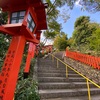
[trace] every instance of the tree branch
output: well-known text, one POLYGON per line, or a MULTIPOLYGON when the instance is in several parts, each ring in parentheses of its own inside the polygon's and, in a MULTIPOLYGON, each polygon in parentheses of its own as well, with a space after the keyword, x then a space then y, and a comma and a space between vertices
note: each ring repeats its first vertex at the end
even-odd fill
POLYGON ((47 13, 47 16, 50 12, 51 14, 51 12, 53 9, 53 8, 55 5, 57 1, 58 0, 55 0, 51 7, 49 9, 47 13))

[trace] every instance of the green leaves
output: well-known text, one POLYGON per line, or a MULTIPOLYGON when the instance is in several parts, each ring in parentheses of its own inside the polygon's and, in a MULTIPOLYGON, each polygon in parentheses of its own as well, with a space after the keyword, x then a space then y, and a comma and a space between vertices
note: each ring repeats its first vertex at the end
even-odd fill
POLYGON ((7 22, 7 12, 2 12, 2 9, 0 7, 0 25, 8 23, 7 22))
POLYGON ((60 33, 61 27, 61 26, 57 21, 53 20, 53 21, 48 23, 49 29, 50 30, 44 31, 44 35, 46 39, 54 39, 56 35, 60 33))
MULTIPOLYGON (((0 34, 0 69, 1 71, 1 67, 2 67, 5 56, 8 49, 9 44, 10 40, 10 36, 2 34, 1 32, 0 34)), ((2 9, 0 7, 0 25, 2 25, 6 23, 7 21, 7 13, 2 12, 2 9)))
POLYGON ((0 34, 0 70, 3 64, 4 59, 7 51, 10 43, 10 39, 11 37, 7 35, 5 35, 1 33, 0 34))
POLYGON ((29 78, 27 79, 26 79, 19 81, 16 89, 15 96, 15 100, 40 100, 39 95, 37 91, 37 84, 34 80, 33 82, 33 79, 29 78))
POLYGON ((44 32, 44 37, 45 35, 46 39, 54 39, 57 34, 58 33, 54 31, 52 32, 47 30, 47 31, 44 32))
POLYGON ((82 5, 83 9, 84 9, 90 12, 94 12, 92 13, 100 11, 100 0, 80 0, 80 5, 82 5))
POLYGON ((42 41, 44 45, 46 44, 47 40, 53 39, 59 34, 60 34, 62 28, 60 22, 57 21, 60 19, 61 19, 65 21, 67 21, 69 18, 69 14, 66 14, 68 13, 68 9, 67 12, 65 9, 64 12, 66 12, 66 13, 62 13, 59 8, 66 4, 66 0, 46 0, 46 1, 49 5, 49 7, 47 9, 47 18, 48 30, 47 31, 43 31, 45 32, 43 33, 45 37, 46 38, 42 41))
POLYGON ((63 0, 66 1, 67 5, 71 8, 69 9, 73 9, 73 8, 75 4, 76 1, 77 3, 78 1, 79 5, 81 5, 81 10, 87 10, 89 12, 94 12, 92 13, 100 11, 100 0, 79 0, 81 1, 77 0, 63 0))
POLYGON ((76 45, 79 46, 83 45, 84 44, 88 44, 89 42, 88 38, 92 35, 93 30, 95 30, 94 26, 92 26, 94 25, 90 23, 90 18, 87 16, 82 16, 78 18, 75 23, 74 27, 75 29, 73 33, 73 38, 75 42, 76 45))
POLYGON ((46 44, 47 40, 52 40, 59 34, 60 34, 61 29, 61 25, 55 20, 52 20, 52 21, 48 23, 48 30, 44 31, 43 34, 45 38, 44 41, 42 41, 44 45, 46 44))
POLYGON ((90 49, 96 51, 97 53, 100 52, 100 28, 96 30, 92 35, 89 40, 90 40, 90 49))
POLYGON ((23 61, 19 75, 19 79, 17 85, 15 93, 15 100, 40 100, 39 95, 37 89, 38 91, 38 86, 37 88, 38 83, 37 82, 33 80, 33 76, 35 61, 37 60, 33 59, 32 58, 31 64, 30 73, 29 74, 29 78, 25 79, 23 79, 23 73, 24 67, 22 66, 25 66, 25 62, 23 59, 23 61))
POLYGON ((74 28, 76 28, 80 26, 84 27, 89 23, 90 19, 90 17, 86 16, 80 16, 80 17, 76 19, 74 26, 74 28))
POLYGON ((92 54, 94 53, 94 55, 99 54, 100 56, 100 27, 98 23, 92 23, 90 22, 90 18, 87 16, 83 16, 79 17, 76 21, 74 27, 75 25, 74 29, 75 27, 73 34, 73 35, 71 39, 72 43, 71 44, 71 49, 81 51, 79 52, 86 53, 91 53, 89 54, 93 53, 92 54))
POLYGON ((48 23, 49 29, 49 30, 54 31, 60 32, 61 28, 61 24, 59 24, 56 20, 52 20, 52 21, 48 23))
POLYGON ((68 41, 67 36, 65 33, 62 33, 57 36, 56 37, 54 41, 54 47, 58 50, 65 50, 68 45, 68 41))

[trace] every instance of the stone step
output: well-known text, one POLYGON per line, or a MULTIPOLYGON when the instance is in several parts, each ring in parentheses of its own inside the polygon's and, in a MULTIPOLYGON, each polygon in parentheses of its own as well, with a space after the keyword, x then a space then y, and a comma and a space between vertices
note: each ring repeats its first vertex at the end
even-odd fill
MULTIPOLYGON (((46 69, 38 69, 38 73, 39 72, 47 73, 45 72, 52 73, 65 73, 67 71, 65 70, 58 70, 46 69)), ((67 72, 69 73, 77 73, 75 72, 70 70, 70 71, 67 72)))
POLYGON ((52 60, 44 60, 44 59, 38 63, 42 64, 39 66, 43 65, 47 66, 48 65, 53 65, 51 64, 56 65, 56 63, 51 61, 52 60))
POLYGON ((38 77, 66 77, 66 74, 56 73, 38 73, 38 77))
MULTIPOLYGON (((76 97, 69 97, 61 98, 57 98, 45 99, 40 99, 43 100, 89 100, 88 97, 89 96, 80 96, 76 97)), ((100 95, 92 95, 91 98, 91 100, 100 100, 100 95)))
MULTIPOLYGON (((87 91, 87 87, 86 89, 61 89, 57 90, 59 89, 55 90, 50 89, 52 90, 39 90, 40 98, 43 99, 49 99, 47 98, 51 99, 49 98, 55 98, 68 97, 72 97, 83 96, 87 96, 88 95, 87 91)), ((99 94, 100 93, 100 89, 95 88, 91 88, 91 95, 99 94)))
MULTIPOLYGON (((87 86, 86 82, 71 82, 73 83, 69 82, 63 82, 55 83, 49 82, 51 83, 39 83, 39 89, 43 90, 44 89, 72 89, 83 88, 87 88, 87 86)), ((91 88, 96 87, 94 85, 90 83, 90 86, 91 88)))
MULTIPOLYGON (((47 59, 49 60, 43 59, 39 61, 41 62, 39 63, 47 65, 49 64, 53 64, 51 65, 56 64, 57 64, 57 60, 54 60, 54 61, 47 59)), ((58 64, 61 65, 65 65, 63 63, 59 61, 58 64)))
MULTIPOLYGON (((38 76, 43 77, 66 77, 66 74, 56 73, 38 73, 38 76)), ((68 77, 82 77, 80 75, 76 74, 68 74, 68 77)))
POLYGON ((48 64, 44 63, 41 62, 39 66, 40 67, 51 67, 49 66, 54 67, 55 66, 56 68, 57 64, 49 62, 48 64), (43 65, 45 66, 42 66, 43 65))
MULTIPOLYGON (((66 70, 66 68, 65 67, 59 68, 58 66, 58 68, 54 66, 55 67, 39 67, 38 69, 42 70, 40 69, 45 70, 49 70, 47 69, 54 70, 66 70)), ((74 72, 73 70, 69 69, 67 69, 69 70, 67 71, 74 72)))
POLYGON ((85 82, 85 79, 81 78, 73 77, 75 78, 71 77, 70 78, 58 77, 38 77, 38 81, 41 82, 70 82, 68 81, 73 82, 85 82))
POLYGON ((41 69, 43 70, 39 69, 38 68, 38 72, 41 72, 46 73, 44 72, 53 73, 51 72, 56 73, 58 73, 56 72, 63 73, 67 71, 65 70, 58 70, 46 69, 41 69))
POLYGON ((50 66, 41 67, 43 66, 41 66, 37 69, 46 69, 59 70, 66 70, 66 68, 64 67, 58 67, 58 69, 55 65, 54 67, 50 66))
MULTIPOLYGON (((68 69, 68 72, 69 76, 70 77, 66 78, 66 69, 65 65, 64 65, 61 63, 59 63, 59 68, 55 67, 57 66, 56 59, 55 62, 53 62, 47 58, 48 59, 41 59, 40 62, 38 69, 38 78, 39 92, 41 99, 39 100, 88 100, 88 96, 86 95, 88 95, 87 90, 86 80, 79 75, 75 72, 70 69, 68 69)), ((95 95, 99 95, 100 94, 100 89, 96 88, 93 84, 90 83, 91 94, 93 97, 97 97, 97 96, 93 96, 95 95)), ((94 98, 90 100, 99 100, 100 98, 100 96, 98 96, 99 97, 95 99, 94 98)))
POLYGON ((61 71, 65 71, 66 69, 65 68, 61 68, 51 67, 39 67, 38 70, 55 70, 59 71, 57 70, 61 71))

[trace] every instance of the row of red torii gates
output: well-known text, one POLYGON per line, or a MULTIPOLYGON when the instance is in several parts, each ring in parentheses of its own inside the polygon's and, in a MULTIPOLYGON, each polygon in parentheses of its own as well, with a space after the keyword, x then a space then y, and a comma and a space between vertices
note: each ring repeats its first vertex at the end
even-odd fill
POLYGON ((0 0, 0 6, 4 12, 8 12, 8 23, 5 25, 0 26, 0 32, 4 34, 8 34, 12 36, 12 40, 10 44, 9 48, 7 52, 6 57, 3 64, 2 69, 0 73, 0 100, 13 100, 15 88, 16 88, 17 78, 18 80, 18 74, 20 70, 20 66, 24 49, 26 42, 30 43, 29 44, 28 55, 27 54, 26 65, 24 71, 24 73, 29 73, 30 63, 31 60, 34 56, 35 50, 37 45, 39 44, 40 40, 40 36, 42 31, 40 30, 44 30, 47 29, 46 17, 45 8, 47 8, 48 4, 43 2, 42 0, 0 0))

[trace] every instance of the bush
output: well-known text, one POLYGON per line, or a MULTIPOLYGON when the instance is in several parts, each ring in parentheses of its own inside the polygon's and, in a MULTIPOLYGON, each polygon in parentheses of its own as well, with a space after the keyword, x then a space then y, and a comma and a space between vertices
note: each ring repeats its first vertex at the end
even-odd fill
POLYGON ((37 89, 38 91, 37 87, 37 83, 36 82, 31 79, 33 78, 27 78, 29 79, 25 79, 18 82, 15 94, 15 100, 40 100, 39 95, 37 89))
POLYGON ((35 61, 35 59, 32 59, 31 63, 30 67, 31 65, 30 69, 29 78, 25 79, 23 78, 24 74, 23 76, 23 70, 24 70, 23 66, 25 66, 25 61, 24 63, 25 59, 22 63, 22 65, 21 70, 19 74, 19 78, 16 89, 15 94, 15 99, 13 100, 40 100, 39 95, 37 89, 38 91, 37 82, 33 80, 33 76, 35 61))

